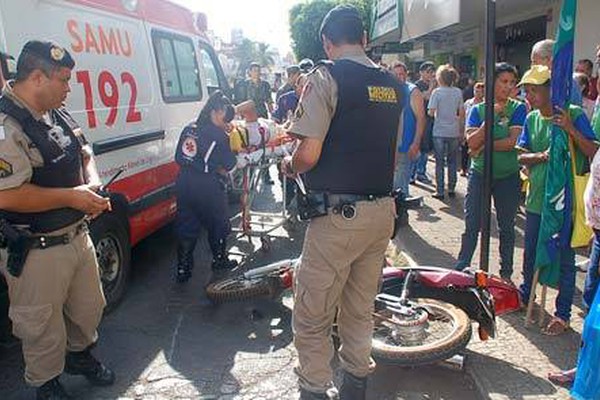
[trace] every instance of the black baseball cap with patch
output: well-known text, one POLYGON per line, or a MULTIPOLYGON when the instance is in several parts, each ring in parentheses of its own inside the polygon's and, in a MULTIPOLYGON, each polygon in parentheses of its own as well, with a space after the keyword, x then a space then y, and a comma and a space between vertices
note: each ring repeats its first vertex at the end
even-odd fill
POLYGON ((347 28, 351 27, 361 32, 364 31, 364 23, 358 10, 355 6, 344 4, 346 5, 339 5, 330 10, 323 19, 320 29, 320 35, 326 34, 331 30, 343 26, 347 28))
POLYGON ((65 67, 71 69, 75 67, 75 62, 70 53, 66 49, 51 41, 29 40, 24 46, 19 57, 19 61, 17 63, 17 70, 23 55, 27 54, 36 56, 51 64, 61 67, 65 67))

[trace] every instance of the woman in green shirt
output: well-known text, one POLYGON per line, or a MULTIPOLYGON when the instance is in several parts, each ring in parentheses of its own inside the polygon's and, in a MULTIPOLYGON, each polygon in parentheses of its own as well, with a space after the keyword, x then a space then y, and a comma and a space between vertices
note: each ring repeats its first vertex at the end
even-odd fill
MULTIPOLYGON (((494 111, 494 126, 493 130, 494 146, 492 160, 493 179, 492 184, 492 192, 499 231, 500 276, 510 280, 513 272, 513 257, 515 237, 514 227, 516 214, 519 206, 520 188, 519 165, 515 145, 523 126, 526 115, 526 106, 522 103, 509 97, 518 80, 518 74, 515 67, 506 63, 497 63, 495 70, 494 93, 495 98, 494 111)), ((469 267, 477 244, 481 225, 481 213, 484 181, 483 176, 484 165, 483 150, 485 143, 485 104, 481 103, 471 109, 467 121, 466 139, 472 158, 464 209, 465 213, 465 231, 462 236, 461 248, 455 268, 461 270, 469 267)))

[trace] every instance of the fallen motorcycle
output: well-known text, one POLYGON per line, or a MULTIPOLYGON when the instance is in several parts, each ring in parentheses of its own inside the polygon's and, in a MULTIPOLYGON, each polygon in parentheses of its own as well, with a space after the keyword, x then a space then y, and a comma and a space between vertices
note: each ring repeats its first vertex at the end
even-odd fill
POLYGON ((462 351, 470 341, 472 333, 472 321, 478 322, 479 339, 485 340, 496 335, 495 317, 521 308, 521 301, 519 292, 512 284, 482 271, 472 272, 465 272, 435 267, 416 266, 407 268, 384 268, 380 293, 376 297, 375 304, 372 354, 376 358, 398 364, 411 366, 430 363, 446 359, 462 351))
MULTIPOLYGON (((380 292, 375 298, 372 353, 375 358, 401 365, 413 366, 431 363, 447 359, 460 352, 466 347, 472 336, 472 321, 477 321, 479 337, 483 340, 496 336, 495 319, 497 315, 517 310, 522 306, 518 290, 511 284, 481 271, 473 272, 464 272, 434 267, 415 266, 404 268, 386 267, 383 271, 380 292)), ((216 302, 243 300, 260 296, 277 297, 282 291, 292 287, 293 273, 299 260, 290 259, 253 269, 233 277, 211 283, 206 290, 208 297, 216 302)))

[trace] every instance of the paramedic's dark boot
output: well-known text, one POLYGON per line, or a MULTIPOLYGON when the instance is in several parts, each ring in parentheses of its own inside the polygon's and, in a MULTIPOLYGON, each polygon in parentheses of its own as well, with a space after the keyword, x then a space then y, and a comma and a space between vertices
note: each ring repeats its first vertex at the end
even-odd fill
POLYGON ((267 185, 273 185, 274 183, 275 182, 271 179, 270 172, 267 168, 263 172, 263 174, 262 179, 263 177, 263 182, 267 185))
POLYGON ((67 352, 64 371, 69 374, 74 375, 83 375, 92 385, 99 386, 111 386, 115 381, 115 373, 105 366, 92 355, 89 346, 88 348, 80 352, 67 352))
POLYGON ((67 400, 71 398, 65 390, 60 382, 58 377, 56 377, 41 386, 36 389, 36 400, 67 400))
POLYGON ((343 381, 339 391, 339 396, 340 400, 366 400, 367 377, 361 378, 344 371, 343 381))
POLYGON ((193 255, 196 244, 196 239, 183 239, 178 242, 177 249, 177 256, 178 260, 175 273, 175 278, 178 283, 184 283, 191 279, 194 259, 193 255))
POLYGON ((226 240, 220 240, 217 246, 214 247, 213 256, 212 269, 215 271, 230 270, 236 268, 238 265, 237 261, 233 260, 229 260, 226 248, 226 240))
POLYGON ((333 388, 328 389, 325 393, 318 393, 309 391, 303 388, 300 388, 300 396, 299 400, 338 400, 340 399, 337 389, 333 388))

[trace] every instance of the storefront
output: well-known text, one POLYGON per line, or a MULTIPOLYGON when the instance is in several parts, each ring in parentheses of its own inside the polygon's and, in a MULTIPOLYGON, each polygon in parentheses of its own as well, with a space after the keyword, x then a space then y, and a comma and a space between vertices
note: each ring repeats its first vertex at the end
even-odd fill
MULTIPOLYGON (((464 75, 481 79, 485 52, 484 30, 485 0, 374 0, 373 25, 375 29, 371 36, 369 49, 378 49, 389 43, 411 43, 413 49, 422 49, 418 59, 410 57, 408 53, 397 54, 397 58, 410 62, 433 60, 436 64, 451 63, 464 75)), ((503 0, 496 2, 497 12, 496 31, 497 59, 515 64, 521 72, 529 67, 531 49, 534 43, 545 38, 553 38, 556 31, 562 0, 503 0)), ((600 42, 600 30, 596 28, 600 18, 600 0, 578 0, 577 28, 575 40, 575 61, 582 58, 595 59, 595 48, 600 42)))
POLYGON ((498 28, 496 29, 497 61, 505 61, 515 65, 520 73, 522 73, 529 68, 530 62, 530 53, 532 48, 535 43, 546 38, 547 26, 547 21, 548 17, 544 15, 498 28))

